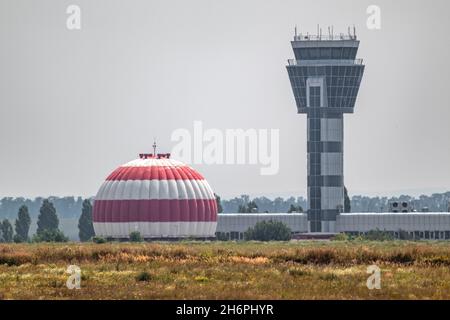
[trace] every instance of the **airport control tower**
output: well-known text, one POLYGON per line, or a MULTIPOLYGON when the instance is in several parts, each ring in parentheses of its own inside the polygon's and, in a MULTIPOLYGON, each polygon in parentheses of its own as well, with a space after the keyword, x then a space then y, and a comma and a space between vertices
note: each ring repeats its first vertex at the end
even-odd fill
POLYGON ((330 31, 328 36, 322 36, 320 30, 316 36, 297 34, 297 30, 292 43, 295 59, 289 60, 287 68, 298 111, 307 115, 307 150, 308 176, 307 180, 308 196, 308 218, 311 232, 333 232, 337 215, 343 211, 344 201, 343 148, 343 113, 353 113, 355 103, 364 70, 362 59, 356 59, 359 42, 356 37, 355 32, 346 34, 334 35, 330 31))

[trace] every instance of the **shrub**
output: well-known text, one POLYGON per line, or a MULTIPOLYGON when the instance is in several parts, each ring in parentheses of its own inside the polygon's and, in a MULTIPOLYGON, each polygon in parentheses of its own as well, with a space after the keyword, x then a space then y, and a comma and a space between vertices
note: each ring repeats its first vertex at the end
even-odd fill
POLYGON ((145 271, 142 271, 144 272, 140 272, 136 277, 136 280, 139 281, 146 282, 152 280, 153 277, 152 276, 149 272, 145 271))
POLYGON ((23 264, 30 263, 32 262, 33 258, 31 254, 30 253, 16 252, 17 253, 4 254, 0 254, 0 265, 5 264, 9 266, 19 266, 23 264))
POLYGON ((131 242, 142 242, 143 240, 143 239, 141 235, 138 231, 134 231, 130 233, 129 238, 131 242))
POLYGON ((389 233, 385 231, 382 231, 378 229, 374 230, 372 230, 366 233, 361 236, 362 240, 377 241, 387 241, 394 240, 394 237, 389 233))
POLYGON ((335 262, 336 261, 338 261, 339 257, 336 251, 329 248, 314 248, 310 250, 309 250, 305 253, 304 258, 306 263, 323 264, 331 264, 335 262))
POLYGON ((100 244, 105 243, 107 242, 105 238, 98 236, 94 236, 92 240, 95 243, 100 244))
POLYGON ((416 260, 411 252, 395 252, 397 253, 393 253, 388 259, 389 261, 393 263, 404 264, 410 264, 414 262, 416 260))
POLYGON ((268 220, 270 221, 263 221, 256 223, 254 227, 249 228, 245 233, 245 240, 271 241, 287 241, 291 239, 291 232, 290 228, 283 223, 279 221, 268 220))
POLYGON ((63 232, 57 229, 55 230, 56 229, 48 230, 50 229, 46 229, 34 235, 32 241, 35 242, 67 242, 68 238, 65 236, 63 232))

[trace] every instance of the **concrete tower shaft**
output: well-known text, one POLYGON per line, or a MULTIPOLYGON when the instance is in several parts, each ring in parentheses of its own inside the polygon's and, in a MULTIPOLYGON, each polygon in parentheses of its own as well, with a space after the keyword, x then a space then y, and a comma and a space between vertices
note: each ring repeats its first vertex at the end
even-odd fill
POLYGON ((307 181, 308 193, 308 217, 311 232, 333 232, 337 214, 343 211, 344 201, 343 146, 343 113, 353 113, 354 106, 364 70, 362 60, 356 58, 359 42, 355 36, 316 37, 296 35, 291 43, 296 58, 289 60, 287 68, 297 107, 298 113, 307 113, 307 129, 308 177, 307 181))

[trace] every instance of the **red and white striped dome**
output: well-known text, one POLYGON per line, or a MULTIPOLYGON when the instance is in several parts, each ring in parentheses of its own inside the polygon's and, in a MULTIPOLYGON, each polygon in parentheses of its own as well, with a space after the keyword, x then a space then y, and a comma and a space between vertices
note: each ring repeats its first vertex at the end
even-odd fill
POLYGON ((138 231, 144 238, 183 237, 212 237, 215 233, 217 222, 217 206, 214 193, 206 180, 196 171, 190 167, 176 160, 169 159, 169 155, 157 155, 141 154, 140 158, 124 164, 110 174, 100 188, 96 196, 93 209, 93 222, 96 235, 100 236, 118 238, 126 238, 134 231, 138 231))

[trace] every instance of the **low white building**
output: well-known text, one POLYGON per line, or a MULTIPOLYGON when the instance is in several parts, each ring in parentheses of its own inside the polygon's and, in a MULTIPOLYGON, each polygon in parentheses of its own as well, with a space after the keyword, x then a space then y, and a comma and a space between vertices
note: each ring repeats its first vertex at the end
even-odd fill
MULTIPOLYGON (((420 212, 410 212, 406 213, 343 213, 338 215, 333 232, 339 233, 360 234, 375 230, 385 231, 391 233, 395 238, 407 237, 411 239, 450 239, 450 213, 442 212, 430 212, 424 213, 420 212)), ((294 234, 308 233, 310 229, 306 214, 302 213, 232 213, 228 214, 224 213, 218 215, 218 222, 216 231, 216 235, 229 239, 235 239, 240 240, 244 238, 244 234, 247 229, 254 226, 257 222, 273 220, 282 222, 288 226, 294 234)))
POLYGON ((409 238, 418 239, 450 239, 450 213, 442 212, 430 212, 424 213, 420 212, 410 212, 406 213, 345 213, 337 216, 336 225, 336 232, 343 233, 341 232, 358 234, 367 232, 373 230, 380 230, 390 232, 396 237, 400 237, 400 233, 406 234, 409 238))

